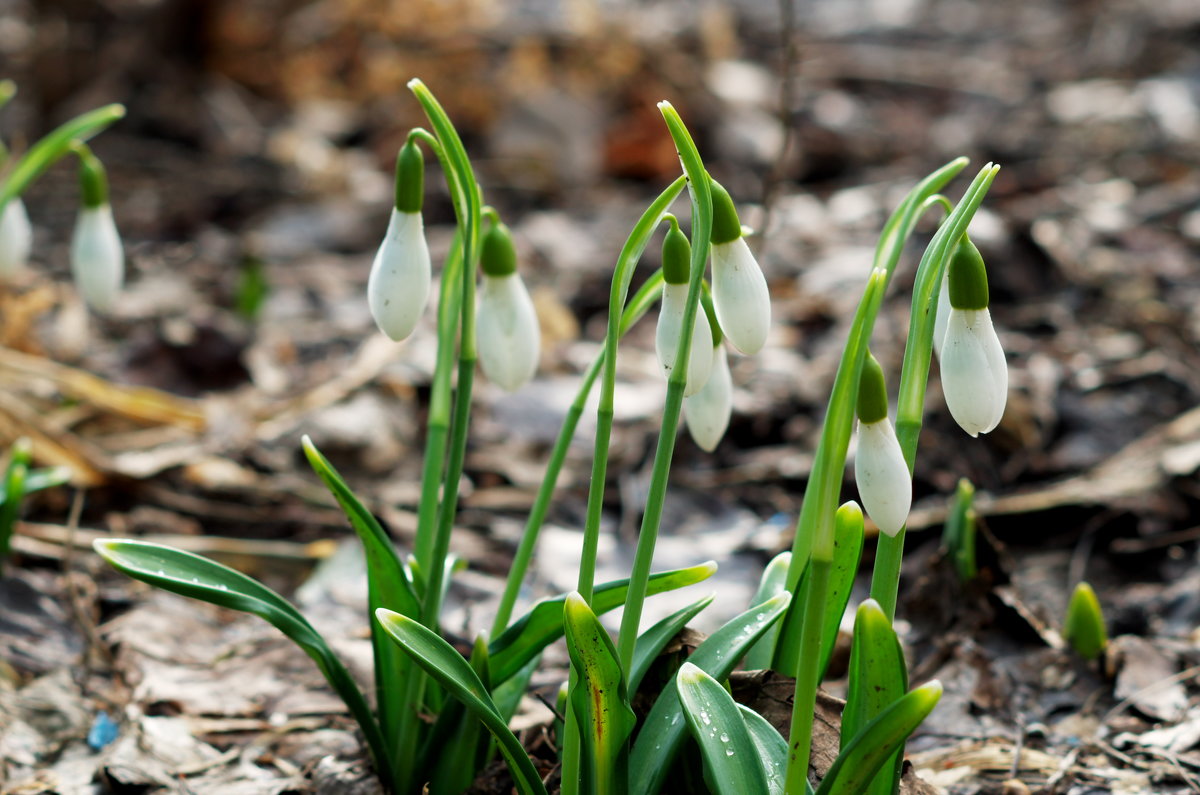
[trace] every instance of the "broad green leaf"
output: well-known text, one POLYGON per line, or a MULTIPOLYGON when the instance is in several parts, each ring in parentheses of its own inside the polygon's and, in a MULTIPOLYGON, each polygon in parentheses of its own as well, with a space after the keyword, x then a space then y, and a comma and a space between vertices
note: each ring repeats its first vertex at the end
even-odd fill
POLYGON ((743 720, 756 748, 762 768, 766 777, 767 788, 770 795, 785 795, 785 773, 788 749, 786 741, 768 720, 758 713, 742 704, 738 704, 743 720))
MULTIPOLYGON (((420 605, 405 568, 390 538, 371 512, 367 510, 329 461, 323 456, 308 436, 303 436, 302 445, 307 460, 343 510, 364 548, 367 568, 369 608, 372 612, 381 607, 414 617, 420 615, 420 605)), ((371 627, 375 666, 375 685, 381 725, 404 781, 413 765, 412 755, 419 727, 414 709, 406 709, 406 697, 417 685, 412 679, 412 665, 373 621, 371 627)))
MULTIPOLYGON (((490 735, 483 733, 483 725, 475 715, 468 713, 463 702, 455 700, 440 715, 421 758, 433 764, 428 784, 429 792, 448 793, 461 793, 469 788, 484 763, 490 735)), ((480 634, 474 643, 469 664, 482 683, 489 681, 486 635, 480 634)))
POLYGON ((758 749, 733 698, 718 682, 692 663, 684 663, 676 678, 676 690, 682 704, 684 715, 706 763, 710 782, 718 795, 769 795, 769 789, 758 749))
POLYGON ((378 609, 375 615, 388 634, 412 659, 484 724, 496 739, 513 775, 516 788, 522 794, 547 792, 536 769, 520 742, 508 727, 478 676, 471 666, 450 644, 416 620, 385 609, 378 609))
MULTIPOLYGON (((652 795, 661 789, 674 759, 678 752, 686 731, 678 694, 672 681, 662 692, 647 716, 634 744, 630 759, 630 790, 639 795, 652 795)), ((786 590, 761 605, 735 617, 700 644, 690 656, 688 661, 719 681, 727 678, 746 651, 787 609, 791 596, 786 590)))
POLYGON ((1087 660, 1094 660, 1103 653, 1108 641, 1102 609, 1095 593, 1089 583, 1080 581, 1075 588, 1070 600, 1064 626, 1064 640, 1082 657, 1087 660))
POLYGON ((580 792, 598 795, 620 795, 626 791, 628 779, 628 738, 634 728, 635 718, 629 704, 615 647, 608 633, 600 623, 585 600, 576 592, 567 596, 564 606, 564 626, 569 655, 578 680, 571 697, 571 706, 577 718, 583 748, 580 792))
MULTIPOLYGON (((538 603, 490 644, 493 684, 498 685, 514 674, 530 659, 563 634, 563 606, 566 598, 565 594, 538 603)), ((650 578, 648 593, 653 594, 674 590, 703 581, 716 572, 716 564, 710 561, 693 567, 654 574, 650 578)), ((624 604, 629 580, 620 580, 596 586, 591 607, 597 616, 624 604)))
POLYGON ((627 678, 627 693, 636 694, 641 681, 666 644, 680 632, 689 621, 701 612, 712 602, 714 595, 710 595, 666 617, 644 632, 637 640, 630 672, 627 678))
POLYGON ((253 614, 269 622, 301 647, 314 661, 331 686, 345 702, 365 735, 378 771, 386 786, 393 786, 394 776, 391 760, 381 730, 361 692, 348 671, 321 636, 293 606, 275 592, 243 574, 199 555, 148 542, 114 539, 98 539, 93 544, 96 552, 118 571, 156 587, 223 607, 253 614))
POLYGON ((915 689, 893 703, 861 731, 839 755, 818 788, 815 795, 860 795, 866 791, 871 780, 895 752, 901 751, 906 740, 935 707, 942 693, 940 681, 934 680, 915 689))
MULTIPOLYGON (((843 712, 841 746, 844 750, 851 741, 868 723, 907 692, 907 671, 902 649, 895 632, 883 611, 874 600, 868 599, 859 608, 856 614, 851 651, 848 698, 843 712)), ((892 795, 898 786, 902 756, 898 750, 891 763, 885 763, 863 795, 892 795)))
MULTIPOLYGON (((764 569, 758 589, 751 601, 751 607, 759 605, 786 589, 786 579, 792 556, 791 551, 785 551, 774 557, 764 569)), ((752 647, 744 662, 746 668, 750 670, 760 670, 770 667, 781 625, 776 624, 752 647)))

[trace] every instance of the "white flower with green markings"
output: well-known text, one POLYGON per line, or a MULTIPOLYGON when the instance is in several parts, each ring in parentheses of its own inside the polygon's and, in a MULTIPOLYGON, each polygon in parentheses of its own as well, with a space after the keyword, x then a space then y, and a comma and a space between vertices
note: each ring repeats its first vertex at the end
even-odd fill
POLYGON ((889 536, 895 536, 905 525, 911 507, 912 485, 910 474, 892 424, 888 417, 888 405, 883 371, 877 360, 868 351, 863 367, 858 394, 857 411, 859 421, 857 450, 855 456, 855 477, 864 509, 881 531, 889 536))
MULTIPOLYGON (((686 235, 681 231, 675 218, 669 216, 670 227, 664 239, 662 252, 664 284, 656 335, 656 352, 659 363, 668 379, 674 369, 683 327, 689 284, 691 246, 686 235)), ((712 331, 706 314, 698 304, 692 329, 684 392, 685 397, 697 394, 708 381, 712 365, 712 331)))
POLYGON ((992 431, 1000 422, 1007 404, 1008 376, 1004 352, 994 329, 988 308, 989 300, 986 270, 981 256, 973 244, 964 236, 951 259, 947 278, 950 309, 940 358, 942 385, 947 405, 956 422, 972 437, 992 431))
POLYGON ((711 182, 713 203, 712 260, 712 289, 715 314, 724 335, 737 350, 746 355, 756 354, 764 345, 770 328, 771 308, 768 287, 764 274, 747 244, 733 202, 727 191, 715 180, 711 182))
POLYGON ((540 351, 540 329, 533 302, 516 268, 516 255, 508 227, 498 221, 490 227, 482 238, 480 262, 482 273, 482 284, 477 315, 477 345, 480 364, 489 379, 508 391, 515 391, 527 383, 536 372, 540 351))
POLYGON ((733 387, 727 351, 718 339, 712 346, 712 363, 708 380, 702 389, 684 400, 684 420, 689 433, 698 446, 707 452, 712 452, 723 437, 730 423, 732 408, 733 387))
POLYGON ((401 149, 397 157, 395 199, 387 231, 374 259, 368 281, 368 301, 371 313, 379 329, 392 340, 399 341, 411 335, 427 305, 431 286, 431 259, 424 232, 422 215, 424 162, 419 147, 411 138, 401 149))
POLYGON ((80 181, 83 205, 77 217, 70 249, 70 263, 77 289, 88 305, 96 312, 110 312, 114 306, 124 281, 125 261, 121 239, 117 230, 108 196, 107 178, 103 165, 86 147, 81 144, 75 149, 80 161, 80 181))

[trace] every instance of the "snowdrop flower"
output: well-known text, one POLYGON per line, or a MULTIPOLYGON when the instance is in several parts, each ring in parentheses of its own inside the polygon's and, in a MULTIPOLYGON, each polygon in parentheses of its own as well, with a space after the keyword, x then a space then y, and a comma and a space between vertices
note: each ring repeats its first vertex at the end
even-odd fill
POLYGON ((857 449, 855 457, 855 477, 861 499, 868 515, 885 535, 894 536, 905 526, 911 505, 912 495, 911 477, 892 424, 888 417, 888 407, 883 370, 877 361, 868 351, 860 380, 857 410, 859 420, 857 449))
POLYGON ((536 371, 540 350, 540 330, 534 305, 520 276, 516 271, 516 256, 508 226, 498 222, 492 225, 482 239, 480 261, 483 280, 476 321, 478 354, 482 369, 489 379, 508 391, 515 391, 528 382, 536 371))
POLYGON ((80 181, 83 204, 75 224, 70 253, 71 268, 77 288, 88 305, 96 312, 109 312, 114 305, 124 281, 124 257, 122 245, 114 220, 108 197, 107 179, 102 163, 81 143, 76 150, 80 160, 80 181))
POLYGON ((9 279, 25 267, 32 249, 32 229, 24 204, 18 196, 8 201, 0 215, 0 279, 9 279))
POLYGON ((731 418, 733 388, 727 353, 719 338, 720 331, 713 335, 717 338, 711 348, 713 358, 709 377, 703 388, 684 400, 684 419, 689 433, 698 446, 707 452, 713 451, 727 430, 731 418))
POLYGON ((1007 399, 1008 377, 1004 353, 994 329, 988 308, 989 298, 985 266, 977 249, 964 235, 948 266, 948 295, 951 308, 947 322, 941 357, 942 384, 947 405, 956 422, 972 437, 989 432, 998 425, 1003 415, 1007 399))
MULTIPOLYGON (((677 220, 672 216, 668 216, 671 226, 664 240, 662 252, 664 285, 656 334, 656 351, 659 363, 668 379, 675 366, 680 342, 689 285, 690 257, 691 248, 686 236, 679 228, 677 220)), ((697 394, 708 381, 713 361, 712 350, 712 333, 706 313, 698 306, 695 316, 689 353, 684 392, 685 397, 697 394)))
POLYGON ((368 281, 368 301, 371 313, 379 329, 393 341, 403 340, 413 332, 427 304, 431 285, 431 260, 424 233, 422 216, 424 161, 419 147, 411 138, 401 149, 397 157, 395 199, 387 231, 374 259, 368 281))
POLYGON ((951 308, 949 293, 949 282, 948 273, 944 273, 940 284, 938 301, 935 317, 933 337, 933 349, 940 361, 951 308))
POLYGON ((711 181, 713 202, 712 261, 712 288, 716 317, 725 336, 739 352, 749 355, 755 354, 763 347, 770 327, 771 307, 767 283, 762 271, 744 239, 741 226, 732 200, 727 191, 715 181, 711 181))

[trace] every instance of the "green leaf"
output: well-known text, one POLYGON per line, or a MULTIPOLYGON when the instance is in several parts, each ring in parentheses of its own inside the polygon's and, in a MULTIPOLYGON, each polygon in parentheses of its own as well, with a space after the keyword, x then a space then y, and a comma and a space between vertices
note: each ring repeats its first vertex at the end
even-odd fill
POLYGON ((243 574, 199 555, 148 542, 114 539, 98 539, 93 544, 96 552, 118 571, 156 587, 223 607, 253 614, 269 622, 301 647, 314 661, 331 686, 345 702, 364 733, 378 772, 386 787, 394 786, 394 776, 389 755, 381 730, 361 692, 348 671, 321 636, 293 606, 275 592, 243 574))
POLYGON ((4 500, 0 507, 0 568, 7 558, 15 525, 20 512, 22 499, 29 490, 27 483, 32 452, 31 443, 26 439, 21 439, 12 445, 10 461, 4 474, 2 494, 4 500))
POLYGON ((691 663, 684 663, 676 678, 676 688, 687 722, 704 758, 712 785, 718 795, 768 795, 769 790, 757 747, 734 700, 721 684, 691 663))
MULTIPOLYGON (((647 716, 634 744, 630 759, 630 790, 639 795, 652 795, 660 790, 683 740, 685 729, 682 718, 682 709, 676 689, 671 682, 662 692, 647 716)), ((751 645, 769 629, 787 609, 792 596, 786 591, 734 618, 711 635, 695 649, 688 661, 719 681, 726 678, 751 645)))
MULTIPOLYGON (((464 704, 456 699, 440 715, 421 757, 433 765, 428 785, 429 792, 448 793, 461 793, 469 788, 484 763, 484 756, 487 752, 489 735, 483 733, 483 725, 475 715, 468 713, 464 704)), ((469 665, 483 684, 489 680, 486 635, 480 634, 474 643, 469 665)))
MULTIPOLYGON (((414 617, 420 616, 420 605, 407 572, 390 538, 371 512, 363 505, 332 465, 320 452, 308 436, 303 436, 302 447, 309 464, 330 491, 346 515, 364 548, 367 570, 369 607, 372 612, 381 607, 414 617)), ((416 711, 405 706, 420 685, 413 680, 411 663, 383 633, 381 628, 373 622, 371 627, 375 666, 375 687, 381 727, 404 781, 413 767, 413 752, 416 746, 416 736, 420 728, 416 711)))
POLYGON ((1091 660, 1098 658, 1104 651, 1107 645, 1107 634, 1101 606, 1093 589, 1087 582, 1079 582, 1075 588, 1070 600, 1064 626, 1064 638, 1073 649, 1084 659, 1091 660))
POLYGON ((766 777, 767 788, 770 795, 785 795, 785 771, 788 751, 787 742, 767 719, 745 705, 738 704, 745 725, 753 741, 763 770, 766 777))
POLYGON ((818 677, 823 678, 833 653, 841 624, 851 597, 851 593, 860 562, 864 543, 864 525, 862 512, 857 510, 847 511, 840 510, 835 516, 835 532, 833 560, 830 572, 822 624, 821 660, 818 677))
MULTIPOLYGON (((886 615, 874 600, 868 599, 858 609, 855 620, 850 663, 848 698, 843 712, 841 742, 843 749, 877 716, 907 692, 907 671, 902 649, 899 640, 886 615)), ((891 795, 898 790, 902 755, 898 750, 891 763, 885 763, 863 795, 891 795)))
POLYGON ((967 582, 975 578, 978 572, 976 558, 976 517, 973 509, 974 485, 964 477, 958 483, 943 530, 942 545, 953 564, 961 582, 967 582))
MULTIPOLYGON (((755 607, 786 589, 786 581, 792 555, 791 551, 785 551, 774 557, 764 569, 758 589, 751 601, 751 606, 755 607)), ((744 664, 748 670, 760 670, 770 667, 781 625, 776 624, 753 646, 747 655, 744 664)))
POLYGON ((627 678, 627 689, 630 694, 636 694, 639 685, 653 662, 661 652, 664 646, 682 630, 687 623, 706 608, 712 601, 715 595, 710 595, 666 617, 644 632, 637 640, 630 672, 627 678))
POLYGON ((513 775, 516 788, 521 793, 546 793, 545 788, 535 767, 518 739, 507 726, 483 684, 469 663, 442 638, 415 620, 382 608, 375 613, 377 619, 391 638, 432 678, 463 704, 470 712, 484 724, 496 739, 513 775))
POLYGON ((867 725, 838 756, 818 788, 816 795, 862 795, 875 775, 895 752, 901 751, 906 740, 935 707, 942 693, 942 685, 936 679, 902 697, 867 725))
MULTIPOLYGON (((563 634, 563 608, 566 598, 564 594, 539 602, 490 644, 493 684, 498 685, 518 671, 527 661, 563 634)), ((716 564, 712 561, 695 566, 651 575, 648 593, 653 594, 674 590, 703 581, 716 572, 716 564)), ((591 608, 598 616, 623 604, 628 586, 628 580, 620 580, 596 586, 591 608)))
POLYGON ((598 795, 618 795, 626 790, 628 779, 628 738, 634 728, 635 717, 629 706, 620 666, 612 640, 587 603, 577 592, 567 596, 564 606, 564 626, 569 655, 578 680, 571 696, 571 705, 577 717, 583 751, 580 772, 580 792, 598 795))

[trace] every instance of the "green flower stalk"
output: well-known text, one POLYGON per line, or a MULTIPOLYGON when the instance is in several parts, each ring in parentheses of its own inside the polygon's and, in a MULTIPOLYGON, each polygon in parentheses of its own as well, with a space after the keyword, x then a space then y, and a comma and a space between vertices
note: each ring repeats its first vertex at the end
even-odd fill
POLYGON ((1000 422, 1006 405, 1008 377, 1004 353, 994 329, 988 308, 989 300, 986 270, 981 255, 964 234, 949 264, 947 279, 950 308, 941 355, 942 384, 947 405, 956 422, 972 437, 992 431, 1000 422))
POLYGON ((395 200, 386 233, 373 261, 368 282, 368 301, 372 315, 379 329, 392 340, 400 341, 411 335, 427 305, 431 287, 432 275, 431 259, 423 228, 422 208, 423 198, 424 158, 414 138, 410 137, 397 155, 395 183, 395 200))
POLYGON ((732 345, 743 354, 751 355, 757 353, 765 343, 770 326, 771 310, 768 285, 761 269, 746 243, 733 201, 724 187, 715 181, 711 181, 714 214, 711 240, 713 304, 721 329, 732 345))
POLYGON ((536 371, 540 350, 540 330, 533 302, 516 268, 516 253, 508 227, 497 221, 492 224, 482 238, 480 267, 482 272, 482 283, 477 319, 477 342, 481 367, 489 379, 508 391, 515 391, 527 383, 536 371))
MULTIPOLYGON (((656 351, 659 363, 668 379, 676 365, 676 358, 682 333, 689 287, 691 245, 673 216, 669 216, 670 227, 664 239, 662 251, 664 280, 662 300, 656 334, 656 351)), ((692 340, 689 352, 684 393, 685 397, 697 394, 708 380, 712 364, 712 333, 706 314, 697 311, 691 332, 692 340)))
POLYGON ((888 413, 888 406, 883 369, 869 350, 863 365, 857 402, 858 428, 858 444, 855 457, 855 477, 864 508, 882 532, 894 537, 905 524, 911 506, 912 490, 911 477, 888 413))
POLYGON ((26 267, 32 250, 33 237, 31 224, 24 204, 19 197, 8 202, 0 213, 0 280, 11 279, 26 267))
POLYGON ((92 309, 99 312, 109 312, 114 306, 124 280, 124 255, 121 240, 115 224, 108 196, 108 183, 103 165, 84 144, 76 144, 75 149, 80 161, 79 177, 82 201, 82 207, 76 221, 71 245, 70 260, 75 283, 81 295, 92 309))

